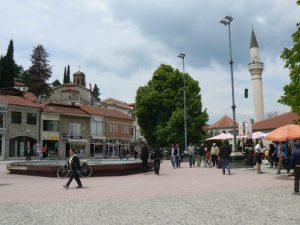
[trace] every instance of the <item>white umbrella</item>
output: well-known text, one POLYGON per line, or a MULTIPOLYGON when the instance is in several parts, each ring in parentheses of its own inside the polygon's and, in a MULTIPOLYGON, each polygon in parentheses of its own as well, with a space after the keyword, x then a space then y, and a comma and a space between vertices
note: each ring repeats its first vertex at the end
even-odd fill
POLYGON ((223 140, 232 139, 233 137, 233 135, 229 133, 222 133, 213 137, 211 137, 205 140, 223 140))
POLYGON ((261 139, 265 137, 266 135, 267 134, 259 131, 256 132, 252 133, 252 139, 261 139))

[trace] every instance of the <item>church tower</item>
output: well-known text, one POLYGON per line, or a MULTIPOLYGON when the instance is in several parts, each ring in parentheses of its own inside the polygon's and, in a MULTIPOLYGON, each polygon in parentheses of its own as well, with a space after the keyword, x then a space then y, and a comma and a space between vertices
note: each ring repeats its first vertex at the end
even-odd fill
POLYGON ((264 69, 264 64, 260 61, 259 52, 259 48, 254 31, 252 30, 250 45, 250 53, 251 63, 248 64, 248 69, 251 75, 252 85, 253 104, 254 108, 254 116, 255 122, 259 121, 264 119, 264 107, 263 94, 262 77, 263 67, 264 69))
POLYGON ((79 71, 73 74, 73 83, 75 83, 81 86, 86 87, 85 76, 85 74, 83 72, 79 71))

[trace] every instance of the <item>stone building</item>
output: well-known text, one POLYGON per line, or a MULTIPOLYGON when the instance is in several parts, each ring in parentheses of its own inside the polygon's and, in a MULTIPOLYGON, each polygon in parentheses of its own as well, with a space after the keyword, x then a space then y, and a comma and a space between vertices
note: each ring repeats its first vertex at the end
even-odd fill
POLYGON ((31 149, 32 153, 34 151, 33 147, 35 143, 39 142, 40 138, 40 134, 39 129, 40 125, 41 105, 36 102, 32 102, 26 99, 26 96, 22 95, 17 96, 9 95, 0 95, 0 159, 17 159, 20 157, 24 157, 24 151, 27 145, 31 149))

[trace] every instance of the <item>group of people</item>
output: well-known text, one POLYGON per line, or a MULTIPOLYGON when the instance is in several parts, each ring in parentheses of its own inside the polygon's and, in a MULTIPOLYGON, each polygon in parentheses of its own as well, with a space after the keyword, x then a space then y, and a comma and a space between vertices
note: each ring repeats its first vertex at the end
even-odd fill
POLYGON ((45 156, 46 158, 47 150, 45 147, 41 147, 39 143, 38 142, 34 144, 33 143, 32 149, 33 147, 33 152, 31 149, 30 143, 29 141, 26 145, 25 149, 24 150, 24 155, 27 161, 29 161, 31 160, 31 156, 36 156, 37 159, 42 160, 45 156))
POLYGON ((201 163, 207 163, 207 162, 211 163, 211 166, 215 166, 222 169, 224 175, 226 169, 230 175, 230 159, 231 149, 229 145, 228 141, 224 141, 220 147, 217 146, 216 143, 213 143, 211 148, 205 148, 204 143, 201 143, 199 147, 194 145, 191 142, 184 152, 180 151, 178 143, 177 145, 171 144, 171 163, 173 168, 179 168, 183 157, 186 154, 188 157, 189 164, 189 168, 195 167, 195 163, 197 162, 197 167, 201 167, 201 163))

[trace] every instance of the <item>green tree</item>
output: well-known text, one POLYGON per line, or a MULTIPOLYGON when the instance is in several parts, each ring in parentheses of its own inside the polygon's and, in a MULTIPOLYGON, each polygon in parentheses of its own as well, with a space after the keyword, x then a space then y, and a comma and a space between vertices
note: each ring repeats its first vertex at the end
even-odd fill
POLYGON ((138 88, 136 96, 136 113, 142 133, 150 145, 157 145, 166 146, 172 143, 178 143, 182 146, 184 146, 184 126, 183 81, 183 76, 186 82, 187 118, 187 129, 188 141, 194 142, 198 142, 205 137, 205 133, 202 128, 206 124, 208 117, 206 110, 203 110, 201 101, 200 88, 198 82, 194 80, 186 73, 180 73, 178 69, 174 70, 171 66, 162 64, 158 69, 156 69, 151 80, 145 86, 138 88))
POLYGON ((66 83, 70 83, 71 82, 70 77, 70 67, 68 64, 67 68, 66 79, 66 83))
POLYGON ((2 57, 1 56, 0 70, 1 78, 0 83, 0 87, 13 87, 16 75, 16 65, 14 61, 14 51, 13 42, 14 41, 10 40, 6 56, 2 57))
POLYGON ((93 92, 93 95, 97 98, 98 102, 100 100, 99 96, 100 98, 100 91, 96 83, 93 88, 92 94, 93 92))
POLYGON ((32 92, 37 96, 43 95, 47 95, 49 94, 51 89, 47 83, 47 81, 51 76, 51 67, 49 64, 48 58, 49 54, 46 51, 42 45, 38 45, 32 50, 31 61, 32 65, 30 67, 25 73, 25 83, 28 87, 30 92, 32 92))
POLYGON ((66 84, 67 82, 67 78, 66 67, 64 67, 64 71, 63 84, 66 84))
POLYGON ((59 80, 57 79, 51 84, 55 87, 62 85, 61 84, 59 80))
MULTIPOLYGON (((282 51, 281 58, 285 61, 285 65, 284 67, 289 69, 290 73, 289 75, 291 80, 290 84, 284 86, 284 94, 279 100, 279 102, 284 104, 290 106, 292 111, 300 115, 300 78, 299 80, 300 74, 300 23, 295 24, 297 28, 296 33, 292 34, 293 45, 290 49, 288 48, 284 48, 283 53, 282 51)), ((300 0, 298 0, 296 4, 300 5, 300 0)))

